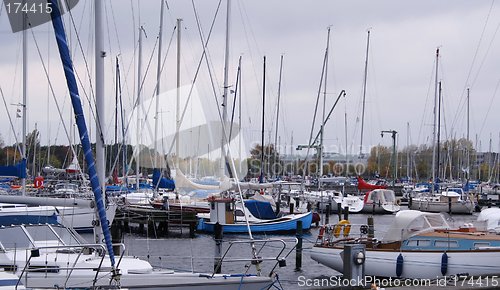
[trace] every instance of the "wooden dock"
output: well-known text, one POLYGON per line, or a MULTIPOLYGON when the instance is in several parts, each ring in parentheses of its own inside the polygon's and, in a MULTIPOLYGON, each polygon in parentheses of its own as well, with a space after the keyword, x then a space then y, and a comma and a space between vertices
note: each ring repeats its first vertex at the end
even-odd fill
POLYGON ((157 209, 150 206, 127 205, 118 208, 116 214, 113 224, 117 228, 121 230, 129 231, 132 226, 136 224, 140 232, 144 232, 145 225, 148 227, 148 233, 154 235, 154 237, 165 236, 169 236, 172 229, 180 230, 181 236, 183 232, 183 228, 189 228, 189 237, 194 237, 197 223, 196 212, 190 209, 176 210, 157 209))

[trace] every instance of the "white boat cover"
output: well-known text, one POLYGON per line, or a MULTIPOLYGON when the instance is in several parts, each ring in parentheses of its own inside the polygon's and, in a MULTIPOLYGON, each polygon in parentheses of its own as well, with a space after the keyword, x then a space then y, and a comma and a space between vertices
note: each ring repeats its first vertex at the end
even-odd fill
POLYGON ((441 213, 431 213, 412 210, 404 210, 397 213, 391 226, 382 239, 382 241, 387 242, 402 241, 419 234, 438 229, 447 229, 451 228, 441 213))

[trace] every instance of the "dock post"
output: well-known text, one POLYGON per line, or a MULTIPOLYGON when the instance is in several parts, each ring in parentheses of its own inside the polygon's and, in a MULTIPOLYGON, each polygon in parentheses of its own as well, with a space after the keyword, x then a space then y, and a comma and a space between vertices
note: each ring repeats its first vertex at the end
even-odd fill
POLYGON ((189 224, 189 234, 190 238, 194 238, 195 236, 196 222, 192 222, 190 223, 189 224))
POLYGON ((339 221, 342 220, 342 205, 341 203, 337 203, 337 209, 338 219, 339 221))
POLYGON ((121 253, 121 248, 120 246, 116 246, 113 244, 117 244, 121 243, 122 235, 121 224, 122 223, 118 221, 114 221, 111 226, 111 232, 113 247, 113 251, 118 257, 121 253))
POLYGON ((302 262, 302 252, 303 226, 303 222, 300 220, 298 220, 297 223, 296 235, 298 242, 297 240, 296 253, 296 266, 295 271, 299 271, 301 270, 302 262))
POLYGON ((451 197, 448 197, 448 213, 451 214, 452 212, 452 206, 451 197))
POLYGON ((349 220, 349 211, 348 207, 345 207, 343 212, 344 216, 343 220, 344 219, 345 220, 349 220))
POLYGON ((367 219, 368 229, 368 237, 369 239, 373 239, 374 237, 374 221, 373 216, 369 216, 367 219))
POLYGON ((217 222, 214 226, 214 232, 215 246, 214 267, 214 273, 219 274, 221 273, 222 263, 221 259, 222 255, 222 246, 223 230, 223 226, 217 222))
POLYGON ((329 224, 330 210, 330 204, 326 204, 325 219, 325 224, 329 224))
POLYGON ((293 214, 294 212, 294 205, 295 204, 291 203, 289 204, 290 208, 289 212, 290 210, 290 214, 293 214))

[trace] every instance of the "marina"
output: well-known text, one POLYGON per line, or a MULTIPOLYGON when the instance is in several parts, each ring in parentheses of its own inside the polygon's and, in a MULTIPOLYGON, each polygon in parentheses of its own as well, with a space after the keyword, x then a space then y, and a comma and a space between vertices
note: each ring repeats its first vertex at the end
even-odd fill
POLYGON ((395 289, 500 289, 500 149, 498 81, 498 39, 500 7, 496 2, 439 1, 400 4, 390 0, 354 3, 320 0, 312 3, 234 0, 175 1, 157 0, 50 0, 6 1, 0 5, 0 94, 4 108, 0 120, 0 290, 66 289, 71 290, 136 289, 208 290, 395 289))

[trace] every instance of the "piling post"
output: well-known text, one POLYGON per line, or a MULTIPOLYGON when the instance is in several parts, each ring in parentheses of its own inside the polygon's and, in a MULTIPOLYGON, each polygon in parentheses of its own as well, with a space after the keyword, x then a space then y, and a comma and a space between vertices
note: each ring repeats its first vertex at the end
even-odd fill
POLYGON ((325 217, 325 224, 329 224, 330 210, 330 204, 326 204, 325 217))
POLYGON ((374 221, 373 216, 369 216, 367 219, 368 229, 368 237, 369 239, 373 239, 374 237, 374 221))
POLYGON ((121 222, 117 221, 116 221, 112 223, 111 228, 111 232, 113 247, 113 251, 118 257, 121 253, 121 247, 118 245, 115 246, 114 244, 118 244, 121 243, 122 237, 121 222))
POLYGON ((452 206, 451 197, 448 197, 448 213, 451 214, 452 212, 452 206))
POLYGON ((339 221, 342 220, 342 205, 339 201, 339 203, 337 203, 337 209, 338 219, 339 221))
POLYGON ((289 212, 290 210, 290 214, 293 214, 294 212, 294 205, 295 204, 291 203, 289 204, 290 208, 289 212))
POLYGON ((296 235, 298 242, 297 240, 296 253, 296 266, 295 271, 299 271, 301 270, 302 262, 302 249, 303 229, 303 222, 300 220, 297 221, 296 235))
POLYGON ((349 220, 349 208, 347 207, 345 207, 343 212, 344 216, 343 220, 344 219, 345 220, 349 220))
POLYGON ((221 273, 222 263, 221 259, 222 255, 222 246, 223 230, 223 226, 217 222, 214 226, 214 233, 215 245, 214 266, 214 273, 219 274, 221 273))

